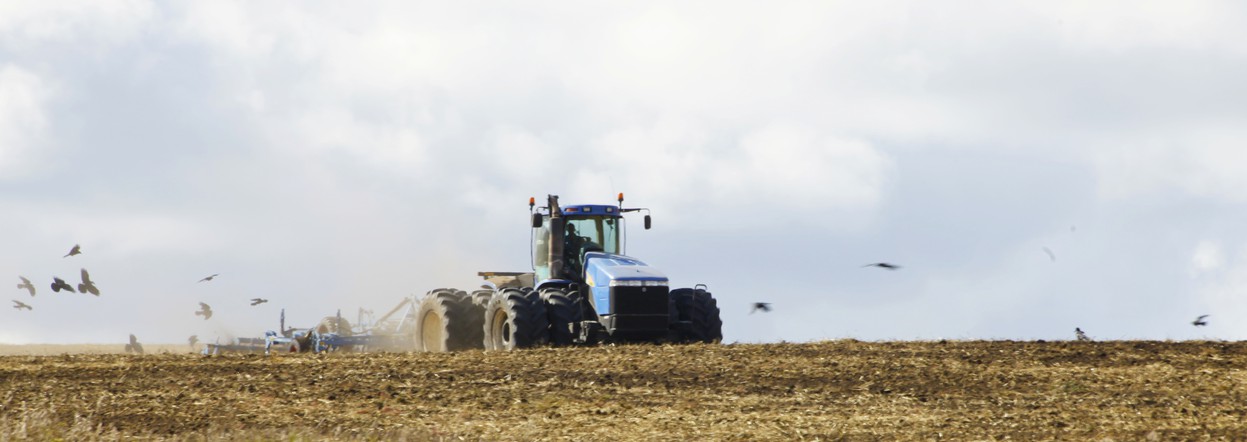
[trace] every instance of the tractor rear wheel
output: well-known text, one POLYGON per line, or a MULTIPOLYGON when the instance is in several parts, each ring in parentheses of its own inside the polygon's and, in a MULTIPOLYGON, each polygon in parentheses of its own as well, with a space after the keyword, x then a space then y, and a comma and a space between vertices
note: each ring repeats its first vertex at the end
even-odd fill
POLYGON ((561 289, 548 289, 541 292, 541 297, 547 310, 547 319, 549 323, 549 342, 555 346, 571 345, 575 337, 572 331, 573 324, 579 324, 583 319, 583 312, 581 308, 579 294, 575 292, 568 293, 561 289))
POLYGON ((486 310, 483 327, 485 349, 490 350, 512 350, 520 348, 527 348, 545 344, 549 341, 548 319, 545 305, 537 294, 530 289, 519 289, 509 288, 501 291, 492 298, 486 310))
POLYGON ((480 342, 480 315, 471 315, 471 301, 465 292, 451 289, 438 289, 429 293, 422 301, 416 315, 415 334, 415 345, 418 350, 437 352, 455 351, 473 348, 472 341, 480 342))
POLYGON ((722 341, 722 323, 717 302, 710 293, 700 289, 693 289, 683 288, 670 291, 670 298, 673 302, 680 321, 687 321, 691 324, 681 335, 679 340, 686 341, 710 343, 722 341))

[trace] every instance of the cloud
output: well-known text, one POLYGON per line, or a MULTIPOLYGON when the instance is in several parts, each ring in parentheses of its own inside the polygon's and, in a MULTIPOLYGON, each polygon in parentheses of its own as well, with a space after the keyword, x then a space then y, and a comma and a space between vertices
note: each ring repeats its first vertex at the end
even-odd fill
POLYGON ((1196 276, 1208 273, 1214 272, 1221 269, 1225 263, 1221 248, 1217 243, 1210 241, 1201 241, 1196 247, 1191 260, 1191 275, 1196 276))
POLYGON ((5 2, 0 5, 0 48, 22 56, 39 57, 49 48, 71 46, 76 49, 85 47, 88 54, 95 55, 139 36, 146 22, 158 13, 151 2, 143 0, 127 0, 103 2, 84 0, 61 2, 5 2))
POLYGON ((8 180, 30 175, 31 171, 41 169, 29 163, 46 141, 46 133, 51 125, 47 107, 52 94, 52 88, 40 77, 18 66, 11 64, 0 65, 0 176, 8 180))

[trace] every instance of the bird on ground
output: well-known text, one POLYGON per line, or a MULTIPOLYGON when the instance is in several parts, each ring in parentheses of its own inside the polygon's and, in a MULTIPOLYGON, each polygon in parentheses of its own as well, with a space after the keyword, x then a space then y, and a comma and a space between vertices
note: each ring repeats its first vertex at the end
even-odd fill
POLYGON ((1076 338, 1079 341, 1088 341, 1092 340, 1079 328, 1077 326, 1075 330, 1076 338))
POLYGON ((214 274, 209 276, 205 277, 198 281, 198 282, 202 282, 211 281, 216 277, 220 275, 218 274, 214 274))
POLYGON ((29 305, 17 300, 13 300, 14 304, 13 308, 20 310, 24 309, 27 310, 32 310, 33 308, 29 305))
POLYGON ((1204 314, 1206 315, 1200 315, 1196 320, 1192 322, 1192 325, 1197 326, 1207 326, 1207 322, 1203 320, 1210 315, 1204 314))
POLYGON ((250 304, 252 306, 256 306, 256 305, 268 302, 268 300, 267 299, 257 298, 252 298, 250 304))
POLYGON ((1047 247, 1043 247, 1043 251, 1049 256, 1051 261, 1054 262, 1056 261, 1056 257, 1053 251, 1047 247))
POLYGON ((213 313, 211 308, 207 303, 199 302, 200 310, 195 312, 196 315, 203 316, 205 321, 206 320, 210 319, 213 313))
POLYGON ((195 346, 199 341, 197 335, 191 335, 188 339, 188 343, 192 350, 194 350, 195 346))
POLYGON ((100 294, 99 289, 95 285, 93 281, 91 281, 87 270, 84 267, 81 271, 81 276, 82 282, 78 286, 79 293, 89 293, 99 297, 100 294))
POLYGON ((51 285, 51 287, 54 292, 59 292, 62 290, 66 290, 70 292, 75 292, 73 286, 67 283, 62 279, 58 277, 54 277, 54 281, 51 285))
POLYGON ((902 267, 901 266, 885 262, 879 262, 877 263, 873 263, 864 265, 861 267, 877 267, 886 269, 891 270, 896 270, 902 267))
POLYGON ((81 254, 81 252, 80 245, 76 244, 75 244, 69 252, 68 254, 64 255, 64 257, 67 257, 81 254))
POLYGON ((135 353, 140 355, 144 354, 142 346, 138 341, 134 334, 129 334, 129 343, 125 347, 126 353, 135 353))
POLYGON ((752 306, 750 313, 751 314, 758 311, 767 312, 771 311, 770 303, 762 302, 755 302, 752 306))
POLYGON ((23 282, 17 285, 17 289, 24 289, 28 291, 32 297, 35 296, 36 292, 35 286, 32 284, 30 280, 23 276, 19 275, 19 279, 23 282))

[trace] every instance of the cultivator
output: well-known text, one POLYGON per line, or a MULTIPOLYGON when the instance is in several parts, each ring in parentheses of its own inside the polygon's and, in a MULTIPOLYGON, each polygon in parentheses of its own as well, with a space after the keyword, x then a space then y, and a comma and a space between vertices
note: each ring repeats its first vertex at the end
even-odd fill
POLYGON ((207 355, 215 355, 223 353, 261 353, 265 354, 282 353, 357 351, 405 351, 411 349, 411 329, 415 312, 414 298, 406 298, 379 319, 373 319, 371 311, 360 309, 355 328, 338 312, 335 316, 325 317, 315 327, 304 329, 286 328, 284 308, 281 313, 279 331, 267 331, 263 338, 236 338, 227 343, 206 344, 201 353, 207 355))

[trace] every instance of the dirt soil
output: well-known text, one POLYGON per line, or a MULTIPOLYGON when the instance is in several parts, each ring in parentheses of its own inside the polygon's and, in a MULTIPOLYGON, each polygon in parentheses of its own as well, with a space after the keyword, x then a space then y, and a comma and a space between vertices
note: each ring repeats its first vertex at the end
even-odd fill
POLYGON ((0 439, 61 437, 48 428, 71 428, 112 437, 267 439, 271 437, 442 440, 1134 440, 1245 440, 1247 425, 1247 342, 862 342, 849 340, 804 344, 642 346, 545 349, 505 352, 290 355, 229 355, 208 357, 191 354, 0 356, 0 439))

